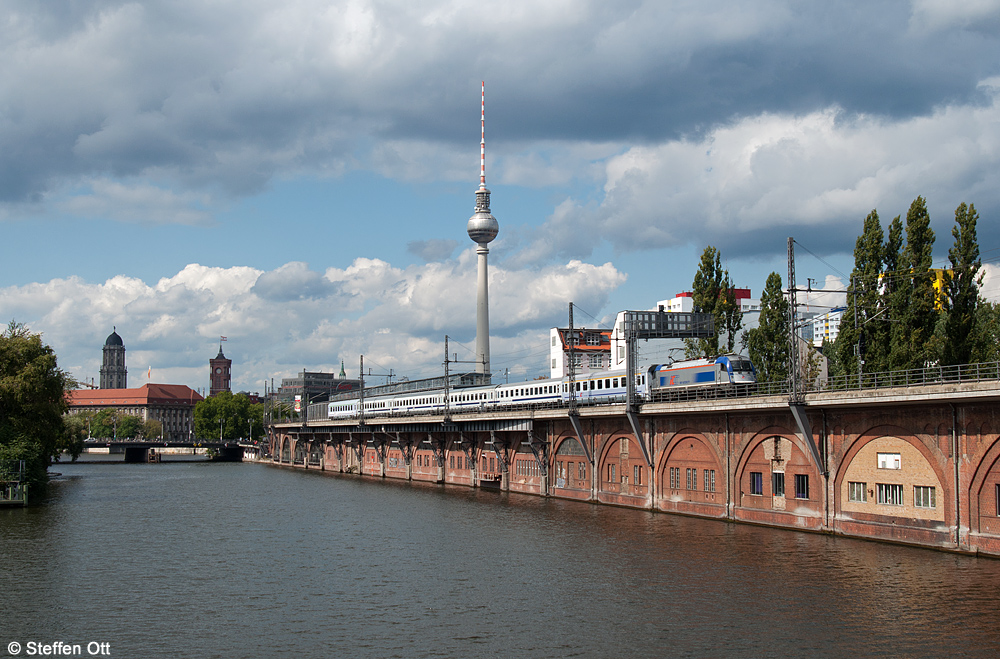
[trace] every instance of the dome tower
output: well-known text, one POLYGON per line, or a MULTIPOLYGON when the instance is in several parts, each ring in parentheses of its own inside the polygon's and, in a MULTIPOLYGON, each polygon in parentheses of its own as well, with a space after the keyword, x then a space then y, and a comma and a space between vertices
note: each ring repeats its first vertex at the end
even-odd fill
POLYGON ((102 366, 100 370, 100 389, 122 389, 127 388, 127 371, 125 361, 125 348, 122 338, 116 333, 116 327, 113 327, 113 331, 107 338, 103 348, 103 355, 102 366))

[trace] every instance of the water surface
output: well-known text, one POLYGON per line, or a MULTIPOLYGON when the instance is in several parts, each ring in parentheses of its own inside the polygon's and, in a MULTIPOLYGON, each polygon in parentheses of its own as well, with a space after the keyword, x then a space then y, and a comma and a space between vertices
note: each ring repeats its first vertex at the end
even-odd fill
POLYGON ((912 548, 496 492, 300 472, 260 465, 187 462, 135 465, 108 463, 58 465, 49 505, 0 512, 0 658, 11 641, 79 643, 109 642, 112 657, 407 657, 890 656, 1000 656, 1000 562, 912 548))

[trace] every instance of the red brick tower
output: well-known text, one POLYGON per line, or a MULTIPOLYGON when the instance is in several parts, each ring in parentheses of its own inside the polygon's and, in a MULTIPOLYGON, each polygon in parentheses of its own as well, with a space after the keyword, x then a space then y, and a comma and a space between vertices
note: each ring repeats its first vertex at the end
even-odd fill
POLYGON ((210 381, 211 383, 209 396, 213 396, 224 391, 230 391, 231 371, 232 360, 226 358, 223 353, 221 341, 225 340, 224 336, 220 341, 220 347, 218 355, 213 359, 210 360, 210 381))

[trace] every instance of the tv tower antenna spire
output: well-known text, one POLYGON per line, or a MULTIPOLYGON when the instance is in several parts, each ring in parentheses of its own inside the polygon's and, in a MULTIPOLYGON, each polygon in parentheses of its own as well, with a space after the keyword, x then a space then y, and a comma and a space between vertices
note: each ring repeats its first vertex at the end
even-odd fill
POLYGON ((481 165, 480 188, 482 190, 486 188, 485 177, 485 83, 483 80, 482 85, 481 123, 481 165))
POLYGON ((471 239, 477 243, 477 321, 476 354, 477 372, 487 380, 491 378, 490 361, 488 297, 488 243, 495 239, 499 230, 498 222, 492 215, 490 209, 490 191, 486 188, 485 177, 485 81, 482 86, 481 133, 481 161, 480 186, 476 193, 475 212, 468 222, 467 231, 471 239))

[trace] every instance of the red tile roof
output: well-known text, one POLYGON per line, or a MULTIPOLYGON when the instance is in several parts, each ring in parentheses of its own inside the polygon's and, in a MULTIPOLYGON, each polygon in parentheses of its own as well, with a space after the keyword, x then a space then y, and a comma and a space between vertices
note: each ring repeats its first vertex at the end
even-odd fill
POLYGON ((187 404, 192 406, 199 401, 204 400, 202 396, 186 385, 160 384, 148 384, 139 388, 133 389, 115 389, 73 390, 66 393, 70 407, 78 406, 125 405, 138 406, 156 404, 187 404))

